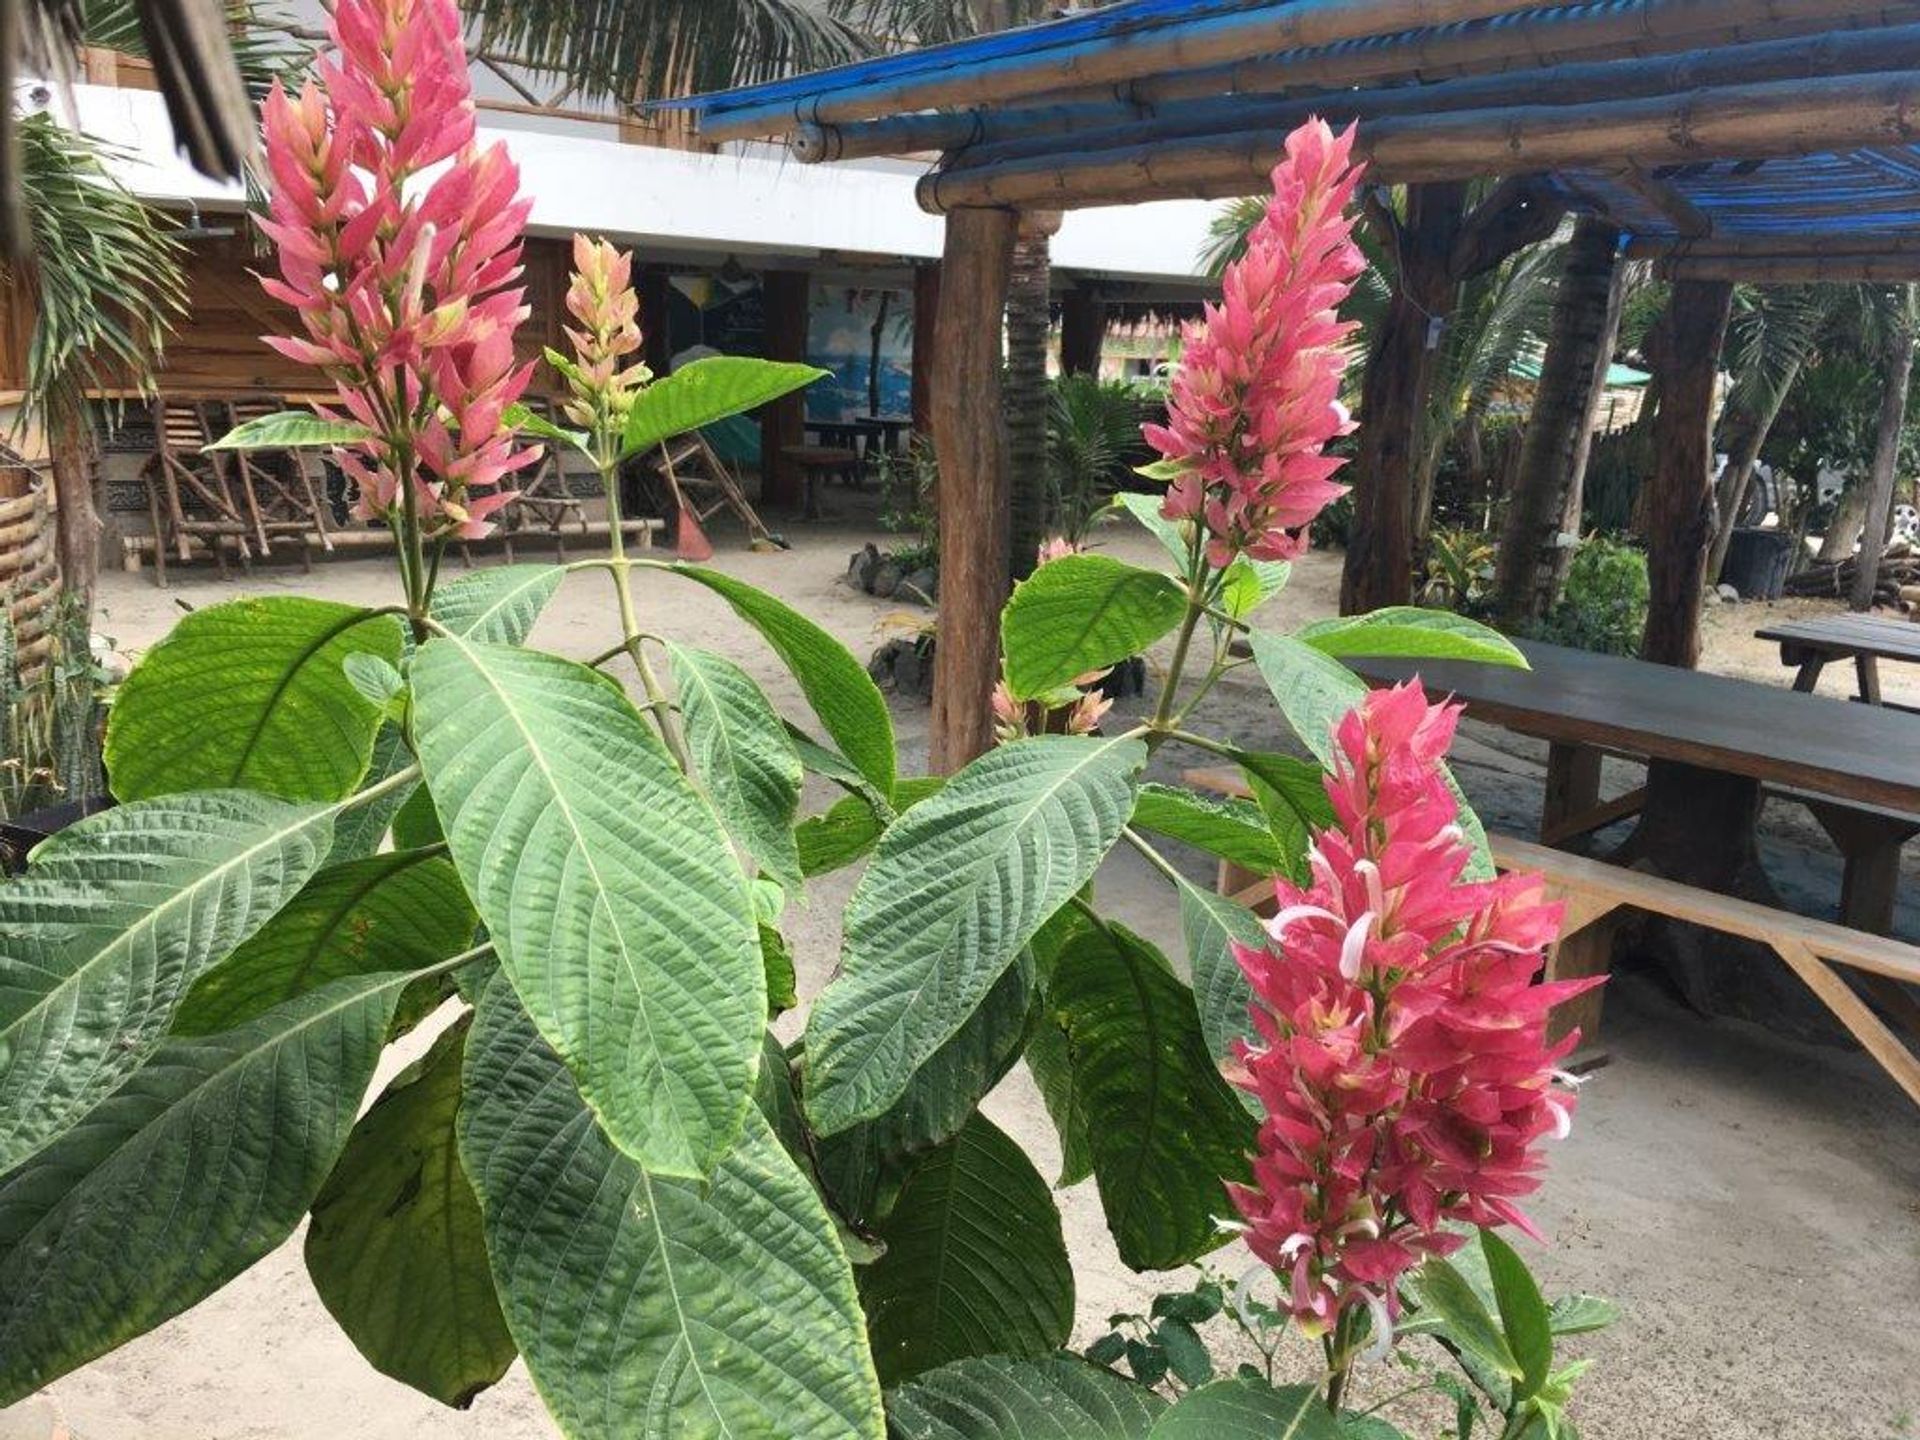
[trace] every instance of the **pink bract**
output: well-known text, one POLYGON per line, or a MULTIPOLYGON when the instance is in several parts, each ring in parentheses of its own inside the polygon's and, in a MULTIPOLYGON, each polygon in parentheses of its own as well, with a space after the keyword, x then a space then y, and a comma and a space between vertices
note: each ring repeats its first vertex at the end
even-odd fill
POLYGON ((1336 316, 1365 262, 1350 234, 1355 220, 1347 211, 1364 168, 1349 164, 1354 129, 1337 134, 1315 117, 1288 136, 1285 156, 1272 172, 1273 196, 1248 238, 1245 254, 1224 272, 1222 300, 1186 330, 1184 355, 1171 387, 1167 424, 1143 427, 1147 441, 1177 468, 1161 513, 1171 520, 1193 520, 1205 527, 1208 563, 1223 568, 1239 555, 1265 560, 1290 558, 1305 549, 1305 527, 1345 489, 1330 479, 1344 461, 1324 454, 1326 444, 1354 428, 1339 398, 1347 357, 1342 343, 1354 327, 1336 316))
POLYGON ((1310 886, 1276 881, 1278 905, 1265 948, 1235 947, 1252 987, 1257 1043, 1241 1043, 1239 1082, 1264 1108, 1251 1184, 1231 1188, 1250 1247, 1286 1280, 1295 1317, 1321 1331, 1352 1303, 1396 1305, 1399 1278, 1426 1255, 1449 1253, 1461 1240, 1448 1221, 1536 1230, 1516 1202, 1540 1184, 1540 1140, 1567 1132, 1575 1100, 1555 1084, 1558 1062, 1578 1043, 1577 1031, 1550 1043, 1546 1030, 1549 1009, 1600 981, 1533 983, 1561 920, 1561 905, 1545 902, 1540 877, 1513 873, 1488 881, 1463 881, 1469 851, 1441 765, 1457 724, 1457 708, 1431 703, 1415 682, 1373 693, 1337 727, 1335 768, 1325 783, 1337 821, 1309 847, 1310 886))
POLYGON ((279 276, 261 279, 266 292, 295 309, 305 335, 264 337, 282 355, 320 368, 336 388, 336 402, 321 413, 361 424, 373 438, 339 452, 341 466, 358 483, 360 515, 390 519, 403 507, 400 485, 410 472, 422 521, 436 534, 476 538, 492 528, 485 518, 512 498, 504 480, 537 458, 537 450, 517 448, 501 417, 526 389, 532 366, 515 361, 514 332, 528 313, 520 287, 520 240, 531 202, 518 196, 518 172, 502 145, 478 148, 459 11, 451 0, 339 0, 330 25, 338 56, 323 59, 296 98, 276 83, 265 104, 265 146, 272 181, 271 216, 260 223, 278 249, 279 276))

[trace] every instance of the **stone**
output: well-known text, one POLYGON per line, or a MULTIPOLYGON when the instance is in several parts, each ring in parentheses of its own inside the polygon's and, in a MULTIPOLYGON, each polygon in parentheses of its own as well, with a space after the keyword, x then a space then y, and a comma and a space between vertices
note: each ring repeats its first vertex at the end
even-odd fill
POLYGON ((928 605, 934 604, 937 596, 937 573, 932 567, 924 567, 910 573, 903 578, 895 592, 896 597, 928 605))
POLYGON ((898 588, 902 575, 900 567, 890 559, 886 559, 878 566, 873 575, 869 590, 877 598, 892 598, 898 588))
POLYGON ((1738 602, 1741 598, 1740 592, 1731 584, 1721 583, 1716 588, 1716 593, 1721 600, 1728 602, 1738 602))
POLYGON ((874 575, 881 566, 882 558, 876 546, 870 543, 852 556, 848 569, 848 579, 856 588, 872 594, 874 575))

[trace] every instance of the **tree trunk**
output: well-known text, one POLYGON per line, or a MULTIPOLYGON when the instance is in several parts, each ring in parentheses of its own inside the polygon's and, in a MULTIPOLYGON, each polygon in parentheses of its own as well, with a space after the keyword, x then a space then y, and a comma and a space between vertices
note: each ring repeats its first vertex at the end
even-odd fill
POLYGON ((1850 558, 1863 536, 1871 483, 1864 480, 1857 480, 1846 485, 1838 498, 1825 530, 1817 557, 1822 562, 1838 564, 1850 558))
POLYGON ((100 529, 94 493, 93 439, 89 419, 83 408, 72 408, 63 403, 52 407, 49 438, 56 511, 55 547, 63 587, 90 620, 98 576, 100 529))
MULTIPOLYGON (((796 391, 765 406, 761 412, 761 468, 763 501, 798 509, 803 502, 804 482, 797 464, 787 453, 788 449, 805 443, 805 391, 796 391)), ((804 271, 767 271, 763 277, 766 349, 769 360, 805 361, 809 312, 809 278, 804 271)))
POLYGON ((1586 216, 1578 222, 1567 248, 1539 383, 1523 441, 1517 485, 1508 510, 1499 552, 1496 585, 1497 614, 1508 628, 1544 617, 1559 594, 1572 552, 1568 536, 1578 533, 1584 477, 1597 409, 1619 327, 1622 267, 1617 263, 1619 232, 1601 220, 1586 216))
POLYGON ((1099 377, 1106 322, 1106 306, 1098 291, 1081 284, 1070 289, 1063 296, 1062 313, 1061 368, 1065 374, 1099 377))
POLYGON ((870 343, 868 387, 869 415, 877 417, 881 412, 881 388, 882 350, 884 333, 892 298, 892 291, 881 290, 874 321, 870 329, 870 343))
POLYGON ((1790 361, 1779 385, 1771 392, 1732 452, 1720 485, 1718 515, 1706 573, 1710 580, 1717 580, 1724 565, 1734 529, 1744 508, 1762 449, 1801 368, 1801 361, 1796 358, 1790 361))
POLYGON ((962 208, 947 215, 930 390, 932 429, 939 470, 937 497, 941 562, 940 611, 929 744, 929 768, 936 775, 956 771, 992 744, 991 696, 999 670, 998 617, 1008 589, 1010 489, 1006 420, 1002 402, 1001 319, 1005 312, 1018 218, 1011 210, 962 208))
POLYGON ((1433 352, 1458 288, 1449 261, 1465 212, 1466 187, 1462 181, 1408 186, 1406 216, 1397 233, 1399 268, 1389 306, 1371 345, 1364 373, 1359 419, 1359 449, 1353 472, 1353 520, 1344 563, 1340 606, 1342 614, 1358 614, 1385 606, 1410 603, 1412 595, 1412 505, 1418 449, 1416 434, 1431 376, 1433 352))
POLYGON ((932 432, 932 379, 935 349, 934 343, 940 290, 940 267, 937 262, 918 265, 914 271, 913 295, 911 375, 911 415, 914 434, 921 437, 930 437, 932 432))
POLYGON ((1861 553, 1850 597, 1850 608, 1861 613, 1871 608, 1889 532, 1899 454, 1915 349, 1915 286, 1903 285, 1896 297, 1896 314, 1887 339, 1886 365, 1865 516, 1861 553))
POLYGON ((1049 490, 1047 468, 1048 387, 1047 360, 1050 325, 1050 237, 1060 226, 1059 212, 1034 212, 1021 215, 1013 256, 1006 308, 1007 359, 1005 401, 1012 488, 1011 563, 1013 578, 1023 578, 1032 571, 1049 523, 1049 490))
POLYGON ((1713 519, 1712 425, 1719 359, 1730 315, 1732 287, 1728 281, 1680 280, 1673 282, 1663 328, 1660 410, 1655 423, 1656 460, 1647 498, 1650 600, 1641 658, 1689 669, 1697 663, 1706 563, 1713 519))

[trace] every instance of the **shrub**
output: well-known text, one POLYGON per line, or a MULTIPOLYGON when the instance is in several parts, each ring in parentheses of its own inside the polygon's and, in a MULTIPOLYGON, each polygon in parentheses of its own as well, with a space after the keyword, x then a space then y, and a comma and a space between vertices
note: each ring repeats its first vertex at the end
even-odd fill
POLYGON ((1638 651, 1645 625, 1650 596, 1646 557, 1640 550, 1622 542, 1597 536, 1584 540, 1572 560, 1562 596, 1537 630, 1538 638, 1554 643, 1605 654, 1632 655, 1638 651))

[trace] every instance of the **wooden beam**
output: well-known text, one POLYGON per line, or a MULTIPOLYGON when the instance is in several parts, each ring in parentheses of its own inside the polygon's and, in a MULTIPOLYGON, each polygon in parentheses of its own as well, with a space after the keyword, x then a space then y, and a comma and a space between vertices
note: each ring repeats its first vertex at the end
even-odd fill
POLYGON ((992 742, 992 693, 999 672, 998 619, 1008 588, 1010 491, 1007 436, 1001 398, 1001 334, 1018 221, 1012 211, 972 208, 947 215, 932 377, 932 423, 940 476, 937 501, 941 555, 940 613, 929 741, 929 768, 934 773, 952 773, 989 748, 992 742))
POLYGON ((1349 615, 1412 602, 1412 512, 1419 417, 1424 413, 1437 341, 1457 295, 1458 282, 1451 268, 1452 250, 1465 213, 1466 185, 1458 181, 1408 187, 1405 221, 1395 223, 1391 243, 1398 264, 1386 313, 1375 334, 1362 377, 1357 454, 1352 473, 1353 518, 1343 565, 1340 610, 1349 615))
POLYGON ((1666 180, 1656 176, 1645 166, 1630 160, 1613 174, 1616 180, 1649 204, 1672 223, 1682 240, 1693 240, 1711 235, 1713 227, 1711 219, 1675 187, 1666 180))
MULTIPOLYGON (((1282 51, 1474 21, 1538 8, 1537 0, 1325 0, 1307 6, 1282 0, 1213 16, 1049 46, 988 64, 965 58, 966 42, 957 42, 955 60, 941 68, 921 70, 890 85, 829 89, 805 102, 800 113, 790 101, 714 114, 702 128, 703 138, 712 142, 788 133, 800 122, 833 123, 938 107, 999 102, 1066 88, 1115 83, 1160 73, 1210 66, 1282 51)), ((1730 8, 1768 9, 1752 0, 1721 0, 1730 8)), ((924 63, 938 56, 938 48, 918 56, 924 63)), ((834 71, 818 78, 830 85, 834 71)))
POLYGON ((1727 281, 1766 285, 1817 283, 1898 282, 1920 280, 1920 253, 1911 250, 1887 255, 1756 253, 1743 256, 1683 255, 1661 262, 1657 272, 1672 280, 1727 281))
POLYGON ((936 327, 940 288, 940 269, 937 262, 915 265, 912 298, 912 333, 910 410, 915 436, 928 438, 932 432, 932 393, 936 327))
MULTIPOLYGON (((761 436, 761 500, 797 510, 802 505, 804 484, 798 467, 786 451, 805 442, 805 404, 803 391, 796 391, 763 407, 760 412, 761 436)), ((803 271, 767 271, 763 278, 766 354, 770 360, 805 361, 809 314, 809 276, 803 271)))
POLYGON ((1061 367, 1064 373, 1098 377, 1107 320, 1105 300, 1097 290, 1087 285, 1074 285, 1062 296, 1061 367))
MULTIPOLYGON (((891 133, 924 141, 938 134, 942 143, 912 147, 961 152, 948 163, 951 169, 1057 154, 1068 148, 1075 153, 1265 129, 1285 132, 1315 114, 1337 124, 1533 105, 1566 106, 1675 94, 1731 86, 1920 68, 1920 24, 1642 58, 1577 63, 1421 84, 1390 84, 1377 89, 1288 96, 1235 95, 1188 102, 1159 111, 1118 102, 900 117, 832 132, 843 155, 879 153, 891 133)), ((823 127, 804 127, 794 142, 795 153, 806 159, 823 127)), ((1647 176, 1650 195, 1664 188, 1647 176)))
MULTIPOLYGON (((1356 144, 1376 182, 1401 183, 1616 165, 1628 159, 1643 165, 1812 154, 1874 145, 1911 143, 1920 133, 1920 74, 1904 71, 1756 84, 1579 106, 1530 105, 1434 116, 1386 118, 1362 127, 1356 144)), ((937 171, 921 179, 916 193, 922 207, 936 213, 956 205, 994 204, 1072 208, 1181 197, 1216 198, 1258 190, 1279 154, 1282 138, 1270 129, 937 171)))
POLYGON ((1883 256, 1920 254, 1920 234, 1884 230, 1756 236, 1717 236, 1682 242, 1666 237, 1636 237, 1627 245, 1627 257, 1676 260, 1835 256, 1883 256))
POLYGON ((1647 661, 1690 668, 1697 664, 1706 561, 1713 526, 1712 427, 1719 358, 1730 314, 1732 285, 1725 281, 1679 280, 1672 284, 1667 312, 1661 321, 1662 343, 1654 349, 1659 358, 1659 406, 1655 418, 1655 470, 1648 483, 1647 518, 1650 601, 1640 654, 1647 661))

